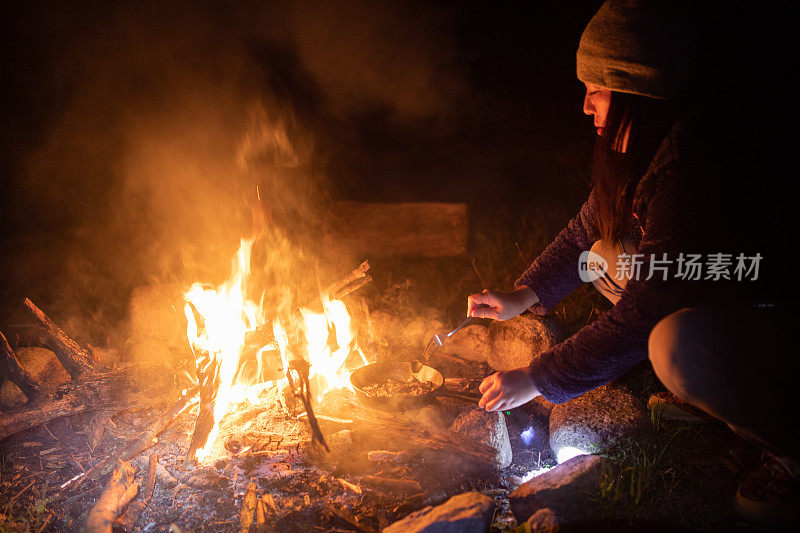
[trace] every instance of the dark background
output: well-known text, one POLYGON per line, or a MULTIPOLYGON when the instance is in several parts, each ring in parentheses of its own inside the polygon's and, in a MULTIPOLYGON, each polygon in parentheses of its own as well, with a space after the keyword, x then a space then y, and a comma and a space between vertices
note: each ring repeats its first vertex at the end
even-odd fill
MULTIPOLYGON (((266 210, 289 237, 313 226, 320 206, 333 199, 468 202, 472 237, 483 228, 507 225, 536 212, 575 213, 587 194, 594 129, 582 112, 583 88, 575 76, 575 52, 582 29, 602 2, 318 2, 22 3, 6 8, 1 31, 5 42, 0 149, 2 256, 0 287, 1 327, 16 322, 22 296, 29 296, 59 315, 89 315, 107 324, 123 317, 131 287, 150 281, 212 279, 226 271, 229 257, 248 228, 257 184, 266 210), (251 148, 242 166, 242 146, 251 148)), ((781 46, 762 39, 763 24, 744 11, 705 6, 701 15, 708 62, 703 69, 715 91, 743 94, 742 106, 782 99, 764 88, 785 77, 781 46), (768 98, 754 97, 751 87, 771 94, 768 98)), ((758 20, 778 21, 781 14, 760 12, 758 20)))

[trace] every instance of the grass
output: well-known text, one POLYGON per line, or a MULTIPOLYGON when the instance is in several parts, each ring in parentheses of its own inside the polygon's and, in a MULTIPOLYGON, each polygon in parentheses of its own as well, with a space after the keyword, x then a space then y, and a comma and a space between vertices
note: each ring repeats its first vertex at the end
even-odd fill
POLYGON ((735 489, 742 474, 747 468, 746 463, 753 461, 757 451, 738 439, 726 428, 720 425, 692 425, 682 422, 660 420, 658 413, 652 412, 651 419, 654 429, 654 440, 649 443, 631 440, 619 443, 605 455, 610 459, 603 466, 596 493, 590 495, 590 501, 600 509, 602 521, 630 526, 649 524, 695 530, 728 530, 744 526, 734 515, 731 503, 735 489), (735 465, 735 473, 726 465, 735 465))

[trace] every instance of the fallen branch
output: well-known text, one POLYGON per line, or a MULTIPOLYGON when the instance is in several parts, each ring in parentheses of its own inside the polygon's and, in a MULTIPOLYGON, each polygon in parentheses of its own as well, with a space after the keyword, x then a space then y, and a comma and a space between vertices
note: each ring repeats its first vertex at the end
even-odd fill
POLYGON ((114 522, 134 496, 138 493, 139 486, 134 481, 134 469, 129 463, 120 461, 113 473, 104 491, 88 515, 86 523, 86 530, 90 533, 111 533, 114 522))
POLYGON ((156 473, 158 465, 158 458, 157 454, 151 454, 149 458, 149 466, 147 480, 145 487, 140 499, 132 502, 122 516, 115 521, 114 526, 126 532, 133 531, 136 524, 145 508, 149 505, 153 495, 156 481, 156 473))
POLYGON ((0 427, 0 440, 24 430, 44 424, 61 417, 88 412, 103 410, 138 408, 148 405, 175 386, 171 372, 164 366, 144 366, 134 365, 107 373, 86 375, 83 379, 69 381, 51 393, 40 395, 37 400, 3 413, 3 423, 0 427))
POLYGON ((102 370, 93 354, 88 350, 72 339, 62 330, 40 309, 30 300, 26 297, 25 305, 37 323, 44 336, 43 341, 53 351, 72 378, 78 378, 83 374, 102 370))

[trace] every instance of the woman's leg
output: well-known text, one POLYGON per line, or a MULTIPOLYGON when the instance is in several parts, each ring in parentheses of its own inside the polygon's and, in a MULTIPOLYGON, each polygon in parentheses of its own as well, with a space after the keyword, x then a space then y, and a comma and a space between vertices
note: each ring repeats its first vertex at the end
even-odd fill
POLYGON ((684 309, 668 316, 659 322, 651 332, 648 345, 649 356, 658 377, 673 394, 725 422, 736 432, 749 440, 757 442, 776 455, 800 458, 800 430, 795 413, 799 350, 793 332, 798 319, 774 310, 684 309))

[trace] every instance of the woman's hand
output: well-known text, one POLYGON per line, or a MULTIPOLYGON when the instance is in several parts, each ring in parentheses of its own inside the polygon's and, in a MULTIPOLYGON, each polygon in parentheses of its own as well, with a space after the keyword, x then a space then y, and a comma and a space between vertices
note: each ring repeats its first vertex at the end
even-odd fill
POLYGON ((494 411, 512 409, 528 402, 540 394, 530 377, 528 367, 523 367, 509 371, 498 372, 484 379, 480 385, 479 389, 483 396, 480 400, 478 406, 488 411, 494 411))
POLYGON ((507 320, 517 316, 539 301, 535 293, 528 286, 521 286, 511 293, 486 290, 468 297, 468 306, 467 317, 488 318, 499 320, 507 320))

